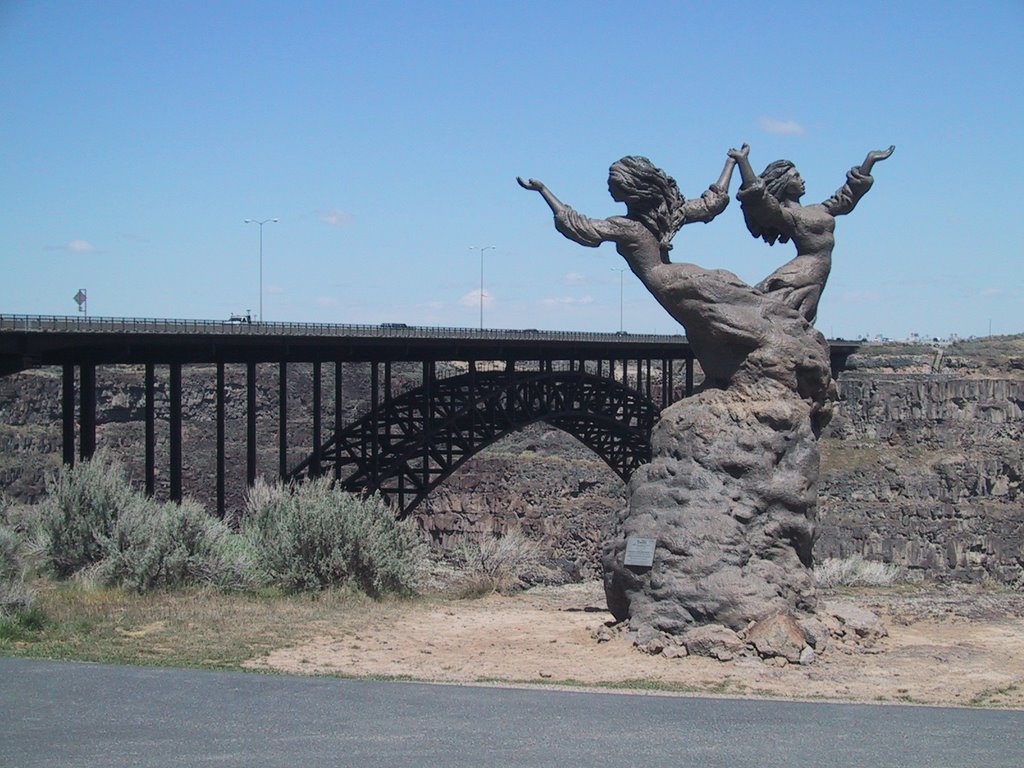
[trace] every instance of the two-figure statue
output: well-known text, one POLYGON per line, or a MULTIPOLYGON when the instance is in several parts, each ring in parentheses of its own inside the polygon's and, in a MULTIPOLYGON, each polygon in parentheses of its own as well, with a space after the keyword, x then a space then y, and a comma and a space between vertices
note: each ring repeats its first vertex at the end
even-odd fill
POLYGON ((627 205, 626 216, 589 219, 561 202, 541 181, 517 179, 524 188, 539 192, 553 211, 558 232, 589 248, 612 241, 633 272, 669 314, 682 325, 705 377, 700 392, 664 410, 652 434, 652 462, 636 471, 629 484, 629 504, 614 521, 602 555, 608 606, 616 618, 667 633, 680 633, 697 624, 720 623, 736 630, 779 611, 810 612, 816 605, 811 552, 814 539, 819 461, 817 437, 830 418, 835 394, 828 343, 812 326, 831 265, 836 216, 850 213, 871 186, 873 165, 891 156, 893 148, 868 153, 864 163, 848 171, 846 183, 822 204, 800 205, 805 185, 792 162, 774 161, 759 176, 751 169, 748 146, 730 150, 720 177, 698 198, 686 201, 673 179, 643 157, 625 157, 610 166, 608 186, 612 198, 627 205), (669 261, 672 238, 685 223, 711 221, 727 207, 730 180, 737 164, 743 179, 738 196, 749 232, 769 243, 793 241, 798 255, 752 287, 728 271, 669 261), (655 538, 655 560, 650 569, 627 567, 623 562, 628 538, 655 538))

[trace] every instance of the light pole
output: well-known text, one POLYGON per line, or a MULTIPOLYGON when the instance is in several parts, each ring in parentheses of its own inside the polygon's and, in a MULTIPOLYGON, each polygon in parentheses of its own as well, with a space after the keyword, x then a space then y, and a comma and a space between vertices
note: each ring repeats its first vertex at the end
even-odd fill
POLYGON ((259 255, 259 321, 262 322, 263 306, 263 225, 267 223, 279 222, 277 218, 260 220, 246 219, 243 223, 254 223, 258 225, 260 234, 259 255))
POLYGON ((482 247, 470 246, 471 250, 480 250, 480 329, 483 330, 483 314, 484 292, 484 281, 483 277, 484 273, 484 252, 489 249, 496 249, 496 246, 491 245, 482 247))
POLYGON ((619 332, 623 333, 623 274, 626 268, 611 268, 612 270, 619 273, 620 277, 620 327, 619 332))

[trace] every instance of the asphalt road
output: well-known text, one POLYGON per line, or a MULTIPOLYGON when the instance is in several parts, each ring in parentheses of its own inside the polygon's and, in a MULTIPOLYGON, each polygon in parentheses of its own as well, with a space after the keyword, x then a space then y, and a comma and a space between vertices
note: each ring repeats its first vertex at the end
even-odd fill
POLYGON ((312 766, 406 767, 515 766, 687 766, 743 768, 781 766, 1024 767, 1024 712, 739 700, 434 685, 131 667, 0 658, 0 764, 3 768, 221 766, 253 768, 312 766))

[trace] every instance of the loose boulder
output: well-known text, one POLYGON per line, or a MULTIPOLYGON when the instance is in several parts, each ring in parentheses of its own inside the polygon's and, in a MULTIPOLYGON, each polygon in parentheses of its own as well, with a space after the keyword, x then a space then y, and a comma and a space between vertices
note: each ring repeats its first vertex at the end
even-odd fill
POLYGON ((805 649, 809 648, 803 631, 796 618, 789 611, 776 614, 756 623, 747 631, 746 638, 762 658, 781 657, 792 663, 803 663, 805 649))

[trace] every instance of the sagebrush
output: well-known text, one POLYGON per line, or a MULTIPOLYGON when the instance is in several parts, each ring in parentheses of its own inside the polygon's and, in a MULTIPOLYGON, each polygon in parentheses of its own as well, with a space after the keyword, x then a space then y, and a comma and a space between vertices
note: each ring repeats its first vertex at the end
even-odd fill
POLYGON ((425 549, 411 521, 401 523, 379 496, 363 499, 333 488, 329 479, 312 480, 295 488, 268 485, 260 479, 251 490, 236 532, 194 502, 157 502, 134 490, 120 464, 99 453, 93 460, 63 468, 49 482, 49 495, 39 510, 39 536, 46 566, 61 579, 84 573, 89 578, 139 591, 201 584, 240 589, 271 583, 295 590, 317 590, 337 586, 352 586, 372 595, 413 590, 425 549))
POLYGON ((106 555, 105 542, 109 540, 119 514, 133 503, 137 496, 130 484, 121 464, 100 451, 90 461, 83 461, 72 467, 64 467, 47 480, 47 495, 40 507, 39 526, 47 565, 59 578, 68 578, 83 568, 99 563, 106 555))
POLYGON ((26 584, 26 574, 27 568, 23 554, 23 532, 19 530, 10 513, 12 506, 5 496, 0 495, 0 618, 30 609, 35 597, 33 590, 26 584))
POLYGON ((539 545, 527 537, 520 527, 513 527, 500 536, 484 536, 471 540, 461 542, 455 551, 456 560, 463 571, 463 576, 460 593, 466 596, 480 596, 496 592, 504 592, 517 588, 526 573, 537 566, 541 558, 541 551, 539 545))
POLYGON ((234 533, 197 503, 187 500, 179 504, 158 502, 139 495, 119 515, 105 544, 105 556, 98 568, 98 575, 103 581, 140 591, 200 584, 209 584, 224 588, 240 589, 257 585, 261 581, 251 548, 245 538, 234 533))
POLYGON ((398 521, 394 511, 378 496, 361 498, 333 487, 330 478, 318 478, 293 487, 269 486, 259 480, 249 495, 242 521, 242 531, 253 545, 258 560, 274 582, 293 590, 316 590, 339 586, 354 586, 371 595, 410 591, 414 588, 425 548, 411 521, 398 521))
POLYGON ((860 555, 854 555, 847 558, 827 558, 819 562, 814 569, 815 577, 819 586, 826 587, 853 586, 885 586, 902 580, 902 571, 898 566, 865 559, 860 555))

